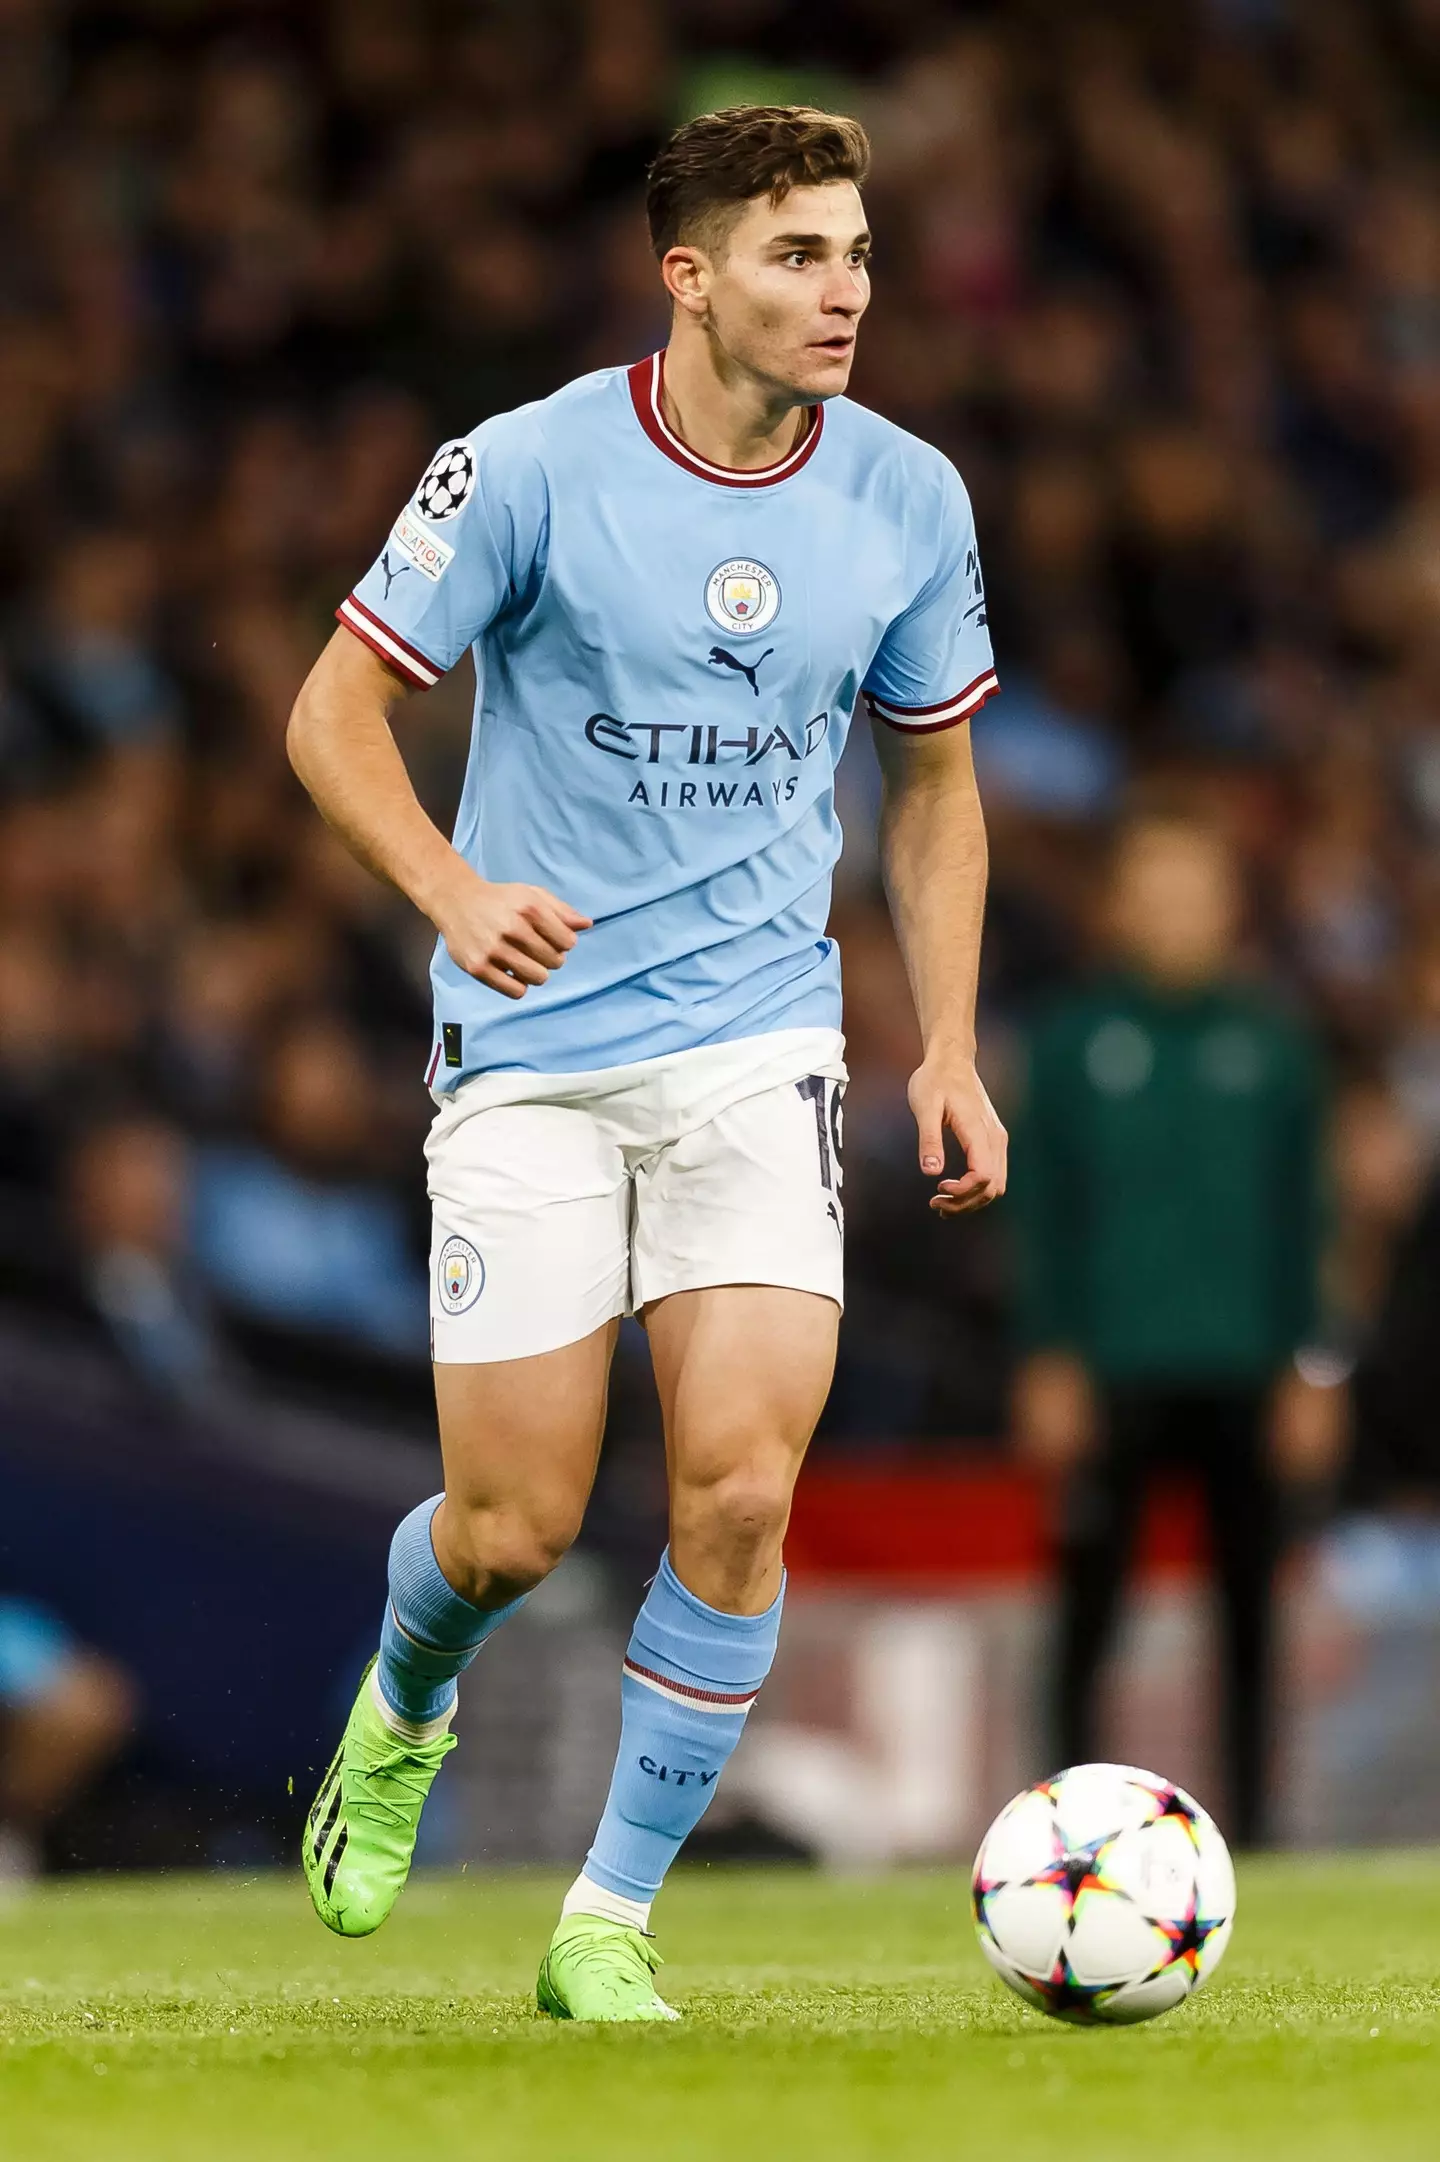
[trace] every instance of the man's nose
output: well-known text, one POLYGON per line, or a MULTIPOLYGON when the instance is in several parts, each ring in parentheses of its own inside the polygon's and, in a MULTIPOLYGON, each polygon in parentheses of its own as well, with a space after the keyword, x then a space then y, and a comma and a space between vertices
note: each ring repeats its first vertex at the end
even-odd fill
POLYGON ((855 272, 847 270, 839 278, 828 284, 822 304, 825 312, 850 317, 858 316, 863 310, 866 303, 866 296, 862 282, 855 272))

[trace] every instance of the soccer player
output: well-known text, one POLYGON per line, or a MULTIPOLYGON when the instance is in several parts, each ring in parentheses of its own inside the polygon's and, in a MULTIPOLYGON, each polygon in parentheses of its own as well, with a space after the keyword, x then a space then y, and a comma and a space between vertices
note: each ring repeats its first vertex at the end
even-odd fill
POLYGON ((707 1805, 774 1657, 783 1599, 782 1543, 796 1474, 831 1381, 842 1292, 840 958, 825 930, 838 831, 832 778, 858 698, 875 724, 884 778, 883 863, 925 1049, 909 1090, 932 1210, 959 1216, 1004 1190, 1006 1139, 975 1070, 973 1019, 987 852, 965 724, 996 687, 970 504, 941 454, 843 397, 869 292, 865 134, 855 121, 804 108, 739 107, 681 127, 650 168, 647 216, 674 318, 665 352, 583 378, 440 449, 298 697, 288 735, 294 766, 330 825, 434 922, 432 1350, 446 1488, 397 1529, 380 1645, 306 1827, 303 1864, 320 1918, 347 1936, 378 1928, 405 1883, 423 1801, 448 1749, 458 1676, 575 1539, 593 1481, 618 1318, 634 1311, 647 1328, 666 1429, 671 1531, 623 1661, 621 1745, 603 1818, 539 1972, 538 2004, 560 2019, 665 2020, 648 1917, 667 1869, 707 1805), (452 845, 417 804, 388 723, 403 693, 433 685, 470 647, 478 675, 471 756, 452 845), (965 1155, 961 1175, 944 1177, 947 1127, 965 1155))

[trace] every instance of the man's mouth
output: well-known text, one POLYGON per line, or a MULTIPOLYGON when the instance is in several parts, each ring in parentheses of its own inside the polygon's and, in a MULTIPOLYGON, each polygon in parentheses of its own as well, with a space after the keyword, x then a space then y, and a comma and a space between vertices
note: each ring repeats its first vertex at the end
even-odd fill
POLYGON ((832 338, 812 342, 812 349, 839 355, 848 353, 853 349, 855 341, 853 334, 838 334, 832 338))

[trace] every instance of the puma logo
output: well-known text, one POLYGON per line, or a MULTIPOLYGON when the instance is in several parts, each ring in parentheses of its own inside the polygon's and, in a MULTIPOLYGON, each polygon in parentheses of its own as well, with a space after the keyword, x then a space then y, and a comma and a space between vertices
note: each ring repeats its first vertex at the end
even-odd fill
POLYGON ((386 581, 384 599, 388 600, 390 590, 397 577, 412 567, 407 562, 392 569, 387 550, 381 557, 381 568, 386 581))
POLYGON ((766 649, 753 664, 746 664, 724 649, 713 645, 708 656, 708 664, 725 667, 744 676, 749 683, 753 693, 758 698, 758 693, 757 670, 773 652, 773 648, 766 649))

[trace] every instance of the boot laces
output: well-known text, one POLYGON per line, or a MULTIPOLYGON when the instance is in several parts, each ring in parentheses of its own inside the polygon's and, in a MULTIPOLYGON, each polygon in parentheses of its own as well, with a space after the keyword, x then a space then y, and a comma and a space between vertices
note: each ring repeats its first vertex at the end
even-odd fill
POLYGON ((566 1948, 567 1958, 577 1968, 582 1969, 615 1996, 629 1995, 642 1983, 636 1967, 645 1969, 647 1977, 653 1976, 663 1961, 650 1941, 638 1931, 626 1929, 614 1933, 578 1935, 566 1948))
POLYGON ((408 1831, 425 1800, 442 1759, 456 1746, 456 1736, 447 1734, 433 1742, 407 1745, 397 1737, 392 1746, 351 1768, 355 1784, 347 1798, 350 1814, 408 1831))

